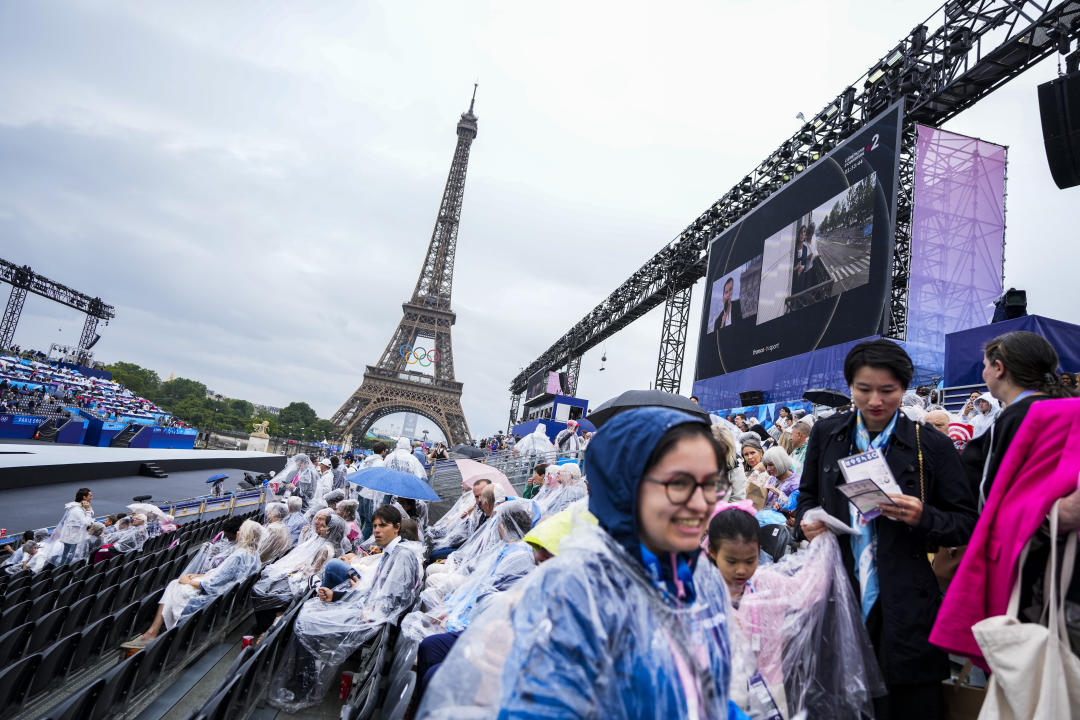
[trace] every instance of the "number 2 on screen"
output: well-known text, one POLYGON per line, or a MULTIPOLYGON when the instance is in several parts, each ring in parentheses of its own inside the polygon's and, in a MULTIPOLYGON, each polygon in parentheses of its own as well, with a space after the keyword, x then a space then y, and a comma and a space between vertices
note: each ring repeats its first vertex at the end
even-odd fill
POLYGON ((880 139, 880 135, 875 133, 872 138, 871 146, 870 147, 871 151, 878 149, 880 139))

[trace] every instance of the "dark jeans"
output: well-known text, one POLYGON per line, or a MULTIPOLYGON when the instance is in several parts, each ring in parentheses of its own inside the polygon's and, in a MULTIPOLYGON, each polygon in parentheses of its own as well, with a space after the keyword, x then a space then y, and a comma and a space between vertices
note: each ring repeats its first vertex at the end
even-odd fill
POLYGON ((360 526, 362 539, 368 538, 372 533, 372 517, 374 510, 374 502, 370 499, 362 496, 358 496, 358 504, 356 518, 360 526))
POLYGON ((414 696, 414 703, 419 703, 429 682, 456 642, 461 633, 444 633, 428 636, 420 643, 417 656, 417 684, 414 696))
POLYGON ((430 560, 433 561, 447 558, 450 554, 456 550, 456 548, 450 547, 436 549, 431 551, 430 556, 430 560))
POLYGON ((59 562, 59 566, 64 566, 71 562, 78 546, 74 543, 63 543, 64 550, 59 562))

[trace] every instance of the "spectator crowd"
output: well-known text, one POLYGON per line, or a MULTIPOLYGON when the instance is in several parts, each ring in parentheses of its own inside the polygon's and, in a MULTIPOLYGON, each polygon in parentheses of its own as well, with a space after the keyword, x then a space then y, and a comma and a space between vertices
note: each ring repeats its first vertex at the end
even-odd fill
MULTIPOLYGON (((983 378, 988 388, 954 414, 937 404, 930 389, 909 390, 914 368, 903 348, 885 339, 859 343, 844 360, 851 406, 816 415, 784 409, 768 430, 753 417, 712 415, 654 406, 632 407, 607 418, 589 438, 571 421, 553 442, 542 429, 524 437, 503 436, 493 444, 529 464, 533 472, 520 493, 496 473, 469 475, 449 510, 434 520, 425 501, 365 488, 364 471, 378 466, 426 481, 426 464, 443 458, 445 445, 425 453, 405 437, 363 459, 294 455, 271 483, 263 524, 237 521, 204 546, 163 592, 156 617, 128 646, 140 648, 233 585, 257 576, 250 592, 258 638, 289 617, 293 632, 270 682, 269 704, 292 714, 323 701, 344 663, 387 625, 400 626, 401 638, 418 646, 409 717, 816 718, 944 718, 946 681, 969 659, 977 669, 968 681, 992 703, 1012 698, 998 646, 987 640, 999 615, 1034 627, 1049 607, 1075 595, 1075 582, 1062 594, 1044 579, 1075 560, 1076 530, 1080 529, 1080 469, 1068 443, 1080 429, 1080 398, 1049 343, 1038 335, 1013 331, 985 346, 983 378), (841 492, 850 458, 876 462, 874 501, 855 505, 841 492), (1074 551, 1057 553, 1059 539, 1074 551), (306 593, 298 612, 285 614, 306 593)), ((133 515, 96 522, 89 488, 78 491, 52 535, 30 536, 4 564, 7 571, 96 559, 137 549, 148 538, 175 528, 172 519, 151 507, 132 507, 133 515)), ((1075 664, 1080 621, 1064 613, 1060 663, 1075 664)), ((1058 718, 1080 711, 1066 696, 1058 718)))

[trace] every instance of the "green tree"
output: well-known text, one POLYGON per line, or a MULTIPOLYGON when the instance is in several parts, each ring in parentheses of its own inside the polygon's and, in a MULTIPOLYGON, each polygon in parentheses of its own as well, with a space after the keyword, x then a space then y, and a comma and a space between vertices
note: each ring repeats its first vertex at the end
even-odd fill
POLYGON ((244 419, 251 418, 254 412, 254 406, 251 402, 241 399, 228 399, 229 413, 244 419))
POLYGON ((279 418, 280 424, 287 426, 308 427, 318 419, 317 413, 306 402, 292 402, 280 411, 279 418))
POLYGON ((161 383, 160 379, 156 372, 133 363, 123 362, 118 362, 111 365, 106 366, 106 370, 113 374, 113 379, 141 397, 151 398, 157 394, 161 383))
POLYGON ((206 400, 206 386, 202 383, 184 378, 176 378, 161 384, 158 401, 168 407, 170 403, 176 403, 182 400, 206 400))

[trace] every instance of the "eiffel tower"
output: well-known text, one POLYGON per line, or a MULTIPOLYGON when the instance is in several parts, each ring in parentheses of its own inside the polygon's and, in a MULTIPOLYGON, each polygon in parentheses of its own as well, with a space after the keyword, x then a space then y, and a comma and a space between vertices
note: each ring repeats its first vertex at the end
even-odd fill
POLYGON ((477 134, 477 118, 474 113, 476 85, 468 111, 462 114, 456 130, 458 139, 438 214, 424 262, 411 298, 403 304, 403 316, 377 364, 367 366, 360 386, 332 417, 331 421, 356 444, 378 418, 395 413, 415 413, 429 419, 440 428, 451 445, 472 442, 460 403, 463 385, 455 380, 450 330, 457 318, 450 306, 457 235, 471 144, 477 134), (418 367, 433 368, 433 375, 420 371, 418 367))

